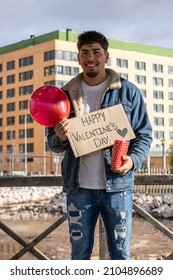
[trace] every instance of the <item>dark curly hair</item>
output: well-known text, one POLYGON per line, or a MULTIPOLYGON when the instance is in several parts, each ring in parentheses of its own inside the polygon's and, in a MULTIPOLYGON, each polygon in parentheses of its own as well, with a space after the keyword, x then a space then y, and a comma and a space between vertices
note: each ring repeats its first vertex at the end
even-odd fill
POLYGON ((96 43, 100 43, 101 47, 103 48, 106 53, 107 50, 109 45, 108 41, 104 35, 99 32, 95 31, 86 31, 82 33, 78 36, 78 38, 77 47, 79 51, 83 45, 88 44, 96 43))

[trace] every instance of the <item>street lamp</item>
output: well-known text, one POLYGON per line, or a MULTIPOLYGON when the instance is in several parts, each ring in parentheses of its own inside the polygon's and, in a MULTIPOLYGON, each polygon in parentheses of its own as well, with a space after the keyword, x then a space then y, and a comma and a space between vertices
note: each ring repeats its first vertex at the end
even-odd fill
POLYGON ((24 145, 25 159, 24 163, 25 161, 25 175, 26 177, 28 172, 27 167, 27 115, 25 115, 24 118, 24 141, 25 139, 24 145))
POLYGON ((161 140, 162 146, 162 168, 164 172, 166 169, 166 162, 165 149, 165 139, 163 139, 161 140))
MULTIPOLYGON (((7 131, 7 135, 9 131, 9 134, 12 145, 12 149, 11 151, 7 150, 7 154, 9 152, 12 154, 9 156, 10 170, 10 176, 12 176, 14 171, 14 161, 16 150, 15 152, 16 148, 15 150, 14 134, 14 130, 10 129, 7 127, 5 127, 4 130, 7 131)), ((8 139, 8 136, 7 137, 8 139)))

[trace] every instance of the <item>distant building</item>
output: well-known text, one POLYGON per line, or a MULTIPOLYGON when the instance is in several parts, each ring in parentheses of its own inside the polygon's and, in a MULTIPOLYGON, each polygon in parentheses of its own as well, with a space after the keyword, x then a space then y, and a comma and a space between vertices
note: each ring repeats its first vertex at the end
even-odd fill
MULTIPOLYGON (((27 40, 8 45, 0 48, 0 153, 1 157, 0 166, 0 170, 15 175, 23 171, 28 174, 54 174, 59 172, 57 165, 61 159, 53 153, 49 151, 45 135, 47 130, 42 126, 33 121, 29 114, 28 105, 28 101, 31 94, 34 90, 43 85, 54 85, 58 87, 62 86, 81 71, 80 67, 77 60, 77 52, 76 43, 78 34, 71 31, 71 28, 64 31, 59 30, 37 37, 33 35, 27 40)), ((168 156, 168 151, 173 139, 173 49, 169 49, 127 42, 125 42, 109 39, 109 47, 110 59, 107 66, 114 69, 123 77, 134 83, 142 92, 147 108, 153 128, 153 135, 154 139, 150 153, 149 159, 144 166, 159 167, 169 165, 168 156)))

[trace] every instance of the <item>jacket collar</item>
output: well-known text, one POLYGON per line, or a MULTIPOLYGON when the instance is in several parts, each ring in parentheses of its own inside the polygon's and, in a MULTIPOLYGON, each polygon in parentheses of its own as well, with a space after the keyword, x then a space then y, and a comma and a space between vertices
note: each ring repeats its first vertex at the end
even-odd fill
MULTIPOLYGON (((119 75, 113 70, 108 68, 105 69, 105 70, 108 74, 110 78, 108 87, 111 89, 119 89, 121 87, 121 83, 119 75)), ((81 83, 83 77, 83 73, 81 73, 79 74, 68 82, 64 87, 63 85, 63 90, 67 90, 69 93, 72 92, 76 91, 81 83)))
MULTIPOLYGON (((81 84, 83 76, 83 73, 81 73, 79 74, 68 82, 62 89, 69 92, 70 97, 75 111, 75 114, 76 116, 83 115, 83 114, 85 110, 85 101, 84 99, 83 101, 81 84)), ((120 78, 116 72, 111 69, 107 68, 105 70, 108 74, 110 78, 108 88, 113 89, 118 89, 121 87, 121 83, 120 78)))

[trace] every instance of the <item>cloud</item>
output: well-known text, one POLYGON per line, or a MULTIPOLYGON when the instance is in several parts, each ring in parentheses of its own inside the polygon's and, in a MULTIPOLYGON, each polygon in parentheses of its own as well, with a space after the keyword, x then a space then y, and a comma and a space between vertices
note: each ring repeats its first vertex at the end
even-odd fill
POLYGON ((12 0, 7 0, 1 2, 0 39, 0 46, 6 45, 29 38, 31 34, 35 34, 37 36, 57 30, 63 30, 70 28, 75 32, 79 33, 85 30, 92 30, 94 29, 104 33, 109 38, 120 40, 131 41, 148 44, 152 41, 153 45, 158 45, 165 47, 173 47, 173 35, 171 32, 173 21, 172 16, 173 2, 169 0, 120 0, 89 0, 85 1, 77 0, 29 0, 18 0, 17 2, 12 0))

